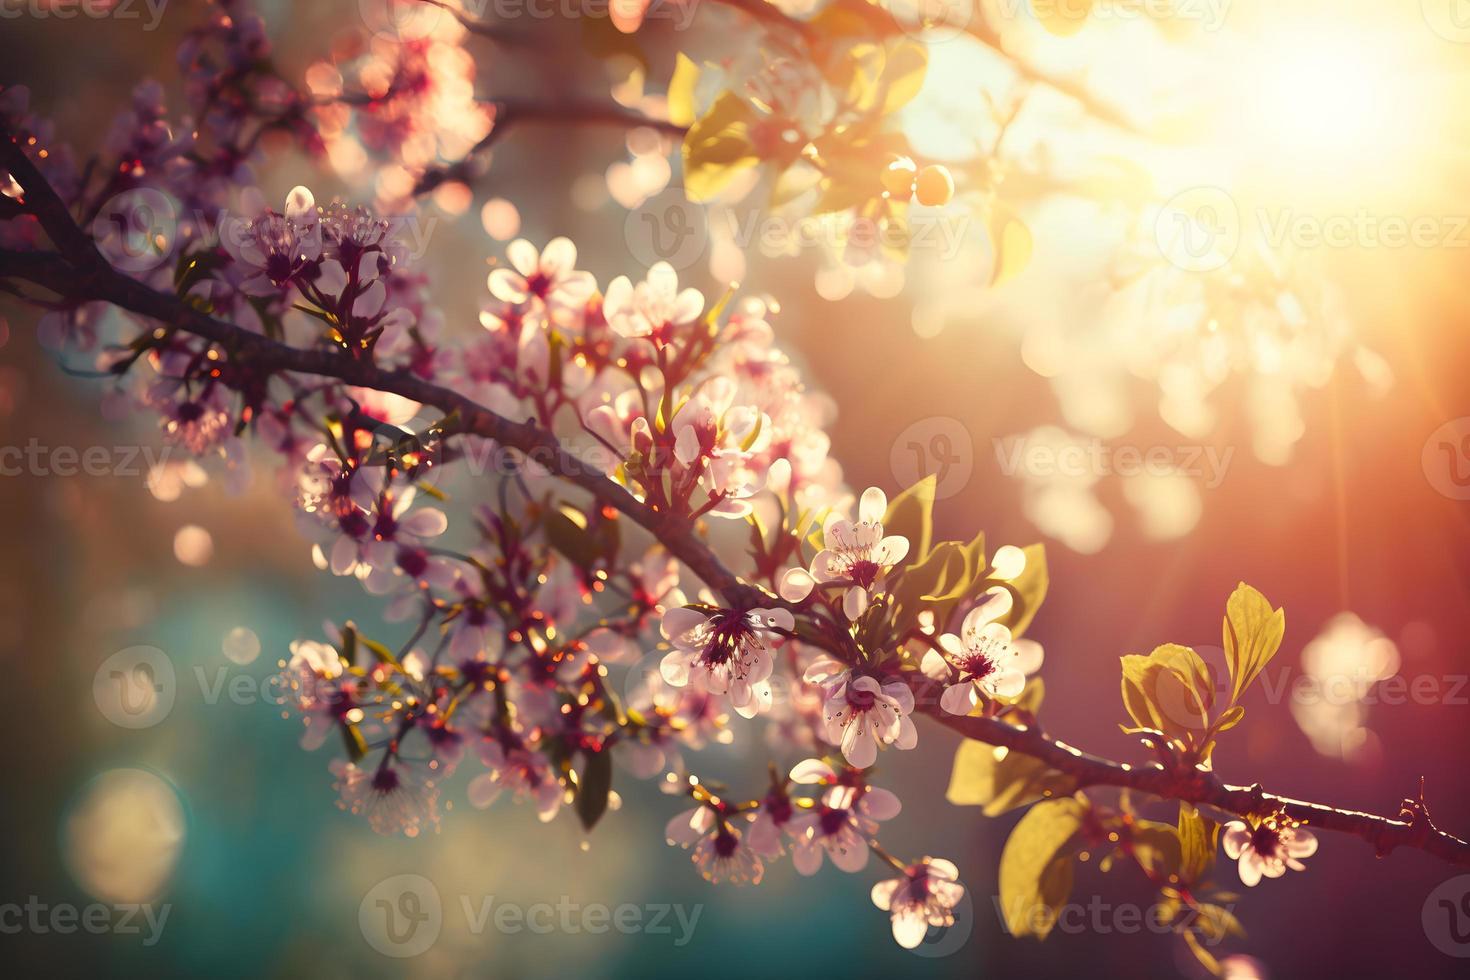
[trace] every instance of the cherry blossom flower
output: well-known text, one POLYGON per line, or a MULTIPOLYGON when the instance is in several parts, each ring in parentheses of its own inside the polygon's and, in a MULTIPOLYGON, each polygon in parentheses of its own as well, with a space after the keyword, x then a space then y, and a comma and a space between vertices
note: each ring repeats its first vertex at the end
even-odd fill
POLYGON ((821 657, 808 668, 803 678, 806 682, 821 685, 826 692, 824 708, 824 735, 831 744, 839 745, 846 760, 857 768, 866 768, 875 763, 879 746, 892 746, 901 750, 913 749, 917 743, 917 730, 910 717, 914 704, 912 691, 901 679, 881 684, 877 678, 868 675, 854 676, 847 668, 831 658, 821 657))
POLYGON ((898 944, 906 949, 912 949, 922 943, 930 927, 945 928, 954 924, 953 910, 964 896, 964 887, 958 883, 958 869, 948 860, 926 857, 904 869, 903 877, 882 881, 873 886, 871 897, 876 907, 891 914, 893 935, 898 944))
POLYGON ((966 614, 959 636, 947 633, 938 636, 939 649, 926 652, 920 667, 925 676, 948 684, 941 698, 941 707, 950 714, 967 715, 976 707, 982 695, 993 698, 1016 698, 1024 688, 1027 675, 1039 668, 1042 657, 1042 647, 1033 641, 1017 641, 1006 626, 996 620, 1008 613, 1012 605, 1011 593, 1002 586, 991 588, 982 604, 966 614))
POLYGON ((748 833, 749 845, 758 853, 767 858, 778 858, 784 851, 782 844, 782 836, 795 836, 797 829, 794 823, 797 811, 784 785, 778 784, 762 799, 760 808, 752 820, 748 833))
POLYGON ((303 718, 304 729, 300 743, 304 749, 314 750, 320 747, 357 705, 355 680, 344 675, 344 666, 336 648, 325 642, 298 639, 290 644, 291 659, 281 671, 279 682, 286 691, 303 718))
POLYGON ((668 843, 686 848, 693 846, 691 860, 710 883, 759 884, 764 874, 764 864, 760 857, 742 837, 738 829, 730 825, 723 814, 717 814, 713 807, 702 805, 675 815, 665 827, 668 843))
POLYGON ((248 222, 238 218, 230 220, 222 230, 224 247, 246 273, 238 288, 248 295, 265 296, 281 292, 310 264, 320 257, 322 249, 321 229, 314 198, 309 189, 299 185, 291 191, 286 200, 284 215, 267 210, 248 222))
POLYGON ((438 789, 434 780, 410 765, 386 759, 379 765, 368 770, 343 760, 334 760, 331 767, 336 779, 335 787, 339 794, 339 806, 355 815, 364 815, 374 831, 381 834, 401 833, 409 837, 416 837, 424 827, 438 828, 438 789))
POLYGON ((604 298, 603 310, 609 326, 618 335, 629 338, 647 337, 661 345, 669 343, 677 330, 688 328, 697 321, 704 309, 704 296, 692 287, 679 291, 676 271, 666 262, 660 262, 649 269, 646 280, 634 286, 628 277, 622 275, 610 282, 604 298))
POLYGON ((533 244, 523 238, 512 241, 505 251, 510 265, 496 268, 488 275, 489 292, 498 299, 511 304, 534 302, 555 308, 571 310, 583 307, 596 289, 596 283, 590 272, 576 270, 577 248, 569 238, 559 237, 551 240, 539 254, 533 244))
POLYGON ((475 808, 486 809, 508 788, 517 800, 528 799, 532 801, 542 822, 553 820, 560 807, 564 796, 564 789, 544 756, 513 741, 502 744, 501 740, 491 737, 480 741, 478 748, 481 759, 488 771, 475 777, 468 786, 469 801, 475 808))
POLYGON ((737 388, 730 379, 715 377, 705 384, 677 410, 669 428, 675 433, 674 455, 678 462, 699 472, 699 482, 718 502, 706 512, 736 520, 750 513, 752 506, 745 500, 760 489, 763 482, 749 465, 769 437, 769 419, 752 407, 732 405, 737 388))
POLYGON ((856 620, 863 614, 873 593, 881 589, 885 571, 905 559, 909 550, 909 540, 899 535, 885 536, 882 521, 888 507, 886 494, 874 486, 863 493, 859 507, 859 519, 856 524, 841 518, 831 521, 824 530, 825 548, 812 559, 809 573, 816 583, 838 583, 844 585, 843 610, 849 620, 856 620))
POLYGON ((810 876, 820 869, 824 853, 842 870, 855 873, 865 867, 869 856, 869 837, 877 831, 878 822, 896 817, 901 809, 900 800, 889 791, 854 780, 849 776, 840 777, 826 763, 812 759, 793 767, 791 779, 800 784, 829 786, 816 807, 793 819, 794 841, 792 847, 792 863, 800 875, 810 876))
POLYGON ((1228 857, 1238 861, 1239 878, 1247 886, 1255 886, 1263 877, 1272 878, 1282 877, 1287 869, 1306 870, 1301 860, 1314 854, 1318 847, 1317 838, 1297 821, 1279 812, 1251 824, 1238 820, 1225 824, 1221 842, 1228 857))
POLYGON ((665 682, 674 687, 683 687, 692 682, 715 694, 728 694, 732 707, 744 717, 751 717, 770 706, 772 695, 769 679, 774 668, 769 643, 778 630, 790 632, 795 627, 794 616, 785 609, 756 609, 745 612, 718 610, 708 613, 690 607, 678 607, 665 612, 661 624, 661 632, 675 647, 661 662, 661 673, 665 682))

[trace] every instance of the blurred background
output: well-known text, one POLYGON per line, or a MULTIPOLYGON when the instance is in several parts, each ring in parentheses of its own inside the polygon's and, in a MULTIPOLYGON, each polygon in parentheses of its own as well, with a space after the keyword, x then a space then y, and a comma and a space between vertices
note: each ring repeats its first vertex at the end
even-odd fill
MULTIPOLYGON (((1433 216, 1447 232, 1431 244, 1388 247, 1359 238, 1310 256, 1351 334, 1332 370, 1296 391, 1283 453, 1253 375, 1231 375, 1211 389, 1212 425, 1180 429, 1150 371, 1124 371, 1099 395, 1093 358, 1133 362, 1146 342, 1099 326, 1097 224, 1064 203, 1031 211, 1032 263, 1015 281, 986 292, 983 268, 916 258, 897 289, 834 288, 829 255, 744 255, 742 281, 781 300, 777 340, 840 407, 830 435, 850 486, 896 488, 940 470, 939 533, 958 538, 983 527, 994 544, 1047 541, 1053 587, 1031 635, 1045 644, 1048 731, 1098 754, 1137 761, 1142 750, 1119 731, 1118 657, 1170 641, 1216 649, 1225 598, 1244 579, 1287 610, 1287 642, 1215 761, 1225 779, 1388 815, 1420 786, 1441 829, 1470 834, 1464 751, 1470 736, 1470 301, 1463 286, 1470 250, 1462 132, 1464 41, 1432 29, 1439 11, 1409 3, 1371 48, 1391 56, 1370 65, 1339 44, 1311 58, 1310 4, 1282 42, 1267 11, 1239 3, 1240 35, 1294 68, 1270 92, 1231 88, 1244 101, 1283 103, 1296 86, 1379 71, 1398 103, 1381 103, 1383 85, 1328 89, 1300 117, 1337 123, 1300 141, 1257 127, 1246 110, 1222 116, 1212 132, 1251 150, 1228 162, 1238 203, 1321 215, 1433 216), (1046 502, 1046 478, 1006 464, 1020 445, 1095 444, 1116 464, 1046 502), (1185 482, 1125 479, 1120 453, 1159 449, 1175 462, 1221 460, 1185 482), (1357 679, 1348 703, 1292 696, 1303 685, 1345 673, 1357 679)), ((0 906, 152 903, 162 928, 136 917, 137 934, 0 928, 7 961, 63 974, 399 976, 738 975, 800 968, 873 974, 1201 976, 1174 938, 1127 929, 1111 910, 1152 900, 1144 883, 1121 872, 1080 874, 1072 901, 1105 910, 1039 944, 1006 937, 993 901, 998 855, 1015 814, 993 821, 943 800, 955 738, 924 726, 919 751, 884 756, 879 779, 903 798, 906 812, 884 830, 890 850, 953 858, 972 897, 950 937, 911 953, 897 948, 868 896, 873 874, 800 877, 779 861, 756 890, 709 887, 662 835, 673 801, 633 782, 589 842, 569 814, 543 827, 524 806, 471 811, 456 784, 440 834, 386 840, 335 807, 326 751, 304 753, 265 684, 292 638, 316 635, 324 618, 379 624, 379 608, 352 583, 318 573, 268 470, 235 497, 178 456, 155 467, 162 440, 142 421, 107 417, 99 383, 35 342, 35 313, 0 297, 0 447, 33 447, 44 462, 0 479, 0 644, 18 701, 2 718, 13 771, 0 822, 6 857, 0 906), (699 914, 687 938, 673 916, 669 935, 474 929, 485 903, 676 904, 699 914), (405 873, 429 879, 443 907, 438 939, 413 959, 383 956, 358 920, 380 882, 405 873), (121 727, 98 706, 110 656, 137 646, 156 648, 174 675, 172 704, 144 728, 121 727), (58 446, 107 452, 105 475, 67 474, 58 446)), ((439 198, 426 254, 451 331, 473 329, 486 266, 507 237, 571 235, 599 282, 648 264, 627 230, 649 187, 627 199, 612 168, 640 152, 619 130, 524 126, 498 145, 489 172, 462 201, 439 198)), ((1377 858, 1359 841, 1326 834, 1307 872, 1262 884, 1236 910, 1249 936, 1227 950, 1259 958, 1274 976, 1464 976, 1470 949, 1426 903, 1456 871, 1419 852, 1377 858)), ((88 147, 142 76, 172 83, 172 52, 201 5, 171 0, 159 19, 59 18, 42 2, 0 22, 0 81, 27 83, 64 138, 88 147)), ((488 90, 533 95, 549 73, 565 91, 603 95, 619 77, 592 56, 587 25, 547 19, 532 50, 475 49, 488 90)), ((300 77, 337 32, 355 29, 358 3, 262 4, 286 74, 300 77)), ((374 191, 281 151, 256 174, 270 202, 296 183, 362 201, 374 191)), ((1118 60, 1166 88, 1181 58, 1126 59, 1109 45, 1134 24, 1090 26, 1077 41, 1111 53, 1094 76, 1105 89, 1118 60)), ((758 739, 710 749, 698 769, 729 777, 762 770, 758 739)), ((667 79, 679 39, 660 24, 640 35, 654 79, 667 79)), ((704 263, 680 272, 712 294, 721 278, 704 263)))

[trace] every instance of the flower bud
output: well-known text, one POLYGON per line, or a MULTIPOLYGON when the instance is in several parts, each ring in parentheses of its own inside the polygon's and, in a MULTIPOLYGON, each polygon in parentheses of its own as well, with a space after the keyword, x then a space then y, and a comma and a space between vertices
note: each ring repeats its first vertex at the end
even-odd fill
POLYGON ((893 156, 883 171, 881 178, 884 189, 895 198, 907 199, 912 195, 916 169, 914 162, 906 157, 893 156))
POLYGON ((955 187, 953 179, 947 168, 941 165, 929 165, 919 172, 915 184, 916 195, 919 203, 926 206, 941 206, 948 203, 953 197, 955 187))

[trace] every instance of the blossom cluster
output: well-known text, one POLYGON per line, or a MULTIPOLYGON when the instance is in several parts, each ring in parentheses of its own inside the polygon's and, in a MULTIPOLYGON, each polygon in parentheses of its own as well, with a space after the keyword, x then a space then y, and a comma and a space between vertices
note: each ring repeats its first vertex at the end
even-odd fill
MULTIPOLYGON (((451 329, 395 225, 375 209, 328 201, 297 185, 276 209, 251 185, 262 132, 283 130, 309 152, 342 155, 350 107, 340 77, 313 68, 314 101, 275 75, 261 22, 236 3, 220 3, 179 52, 188 112, 171 122, 161 85, 141 84, 105 141, 105 165, 82 172, 20 88, 0 89, 0 120, 67 205, 86 215, 122 194, 155 193, 186 218, 159 242, 160 261, 119 266, 143 284, 248 333, 342 370, 284 371, 249 352, 92 303, 62 301, 42 319, 41 336, 66 356, 88 357, 113 380, 112 398, 157 418, 162 437, 244 485, 252 458, 270 457, 317 566, 382 598, 386 620, 412 626, 396 649, 349 622, 296 642, 279 666, 304 749, 340 741, 346 756, 330 764, 341 806, 383 833, 419 834, 439 825, 446 786, 466 759, 478 760, 463 792, 476 808, 514 797, 549 821, 569 807, 589 830, 616 801, 614 768, 694 801, 666 829, 711 882, 760 882, 767 864, 788 852, 798 873, 814 874, 825 860, 856 873, 876 854, 899 873, 871 890, 904 947, 949 924, 964 891, 949 860, 893 858, 875 836, 901 809, 897 796, 869 780, 881 752, 916 748, 916 713, 993 716, 1015 708, 1042 661, 1041 645, 1023 637, 1014 584, 1025 568, 1021 550, 940 553, 894 527, 900 504, 875 486, 854 499, 829 453, 829 405, 774 342, 779 303, 760 295, 705 296, 665 263, 599 284, 569 239, 512 242, 487 276, 479 321, 451 329), (714 789, 691 771, 688 756, 760 724, 771 747, 802 759, 755 799, 714 789), (753 543, 738 589, 710 592, 660 536, 658 520, 674 537, 742 523, 753 543), (948 598, 911 587, 939 553, 966 570, 948 598), (652 519, 652 544, 624 541, 626 521, 612 502, 628 499, 652 519), (529 424, 559 453, 551 467, 502 435, 529 424), (349 384, 336 376, 390 378, 395 392, 349 384), (401 391, 450 394, 415 402, 401 391), (478 464, 503 462, 489 481, 478 464)), ((480 134, 478 123, 449 136, 413 128, 434 110, 446 63, 434 55, 446 39, 377 41, 356 74, 371 96, 357 136, 410 173, 480 134)), ((1305 830, 1278 822, 1228 830, 1224 842, 1248 884, 1295 866, 1316 844, 1305 830)), ((42 231, 22 207, 0 222, 0 246, 39 249, 42 231)), ((0 171, 0 194, 17 203, 25 196, 13 175, 0 171)), ((464 108, 463 85, 441 96, 464 108)))

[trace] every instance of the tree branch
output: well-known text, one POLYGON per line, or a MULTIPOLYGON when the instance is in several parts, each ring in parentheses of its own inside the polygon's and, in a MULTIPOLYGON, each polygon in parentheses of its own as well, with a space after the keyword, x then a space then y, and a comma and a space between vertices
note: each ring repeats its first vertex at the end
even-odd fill
POLYGON ((487 151, 514 125, 541 124, 573 124, 630 128, 646 127, 682 139, 687 128, 664 120, 656 119, 614 103, 577 102, 547 103, 509 99, 490 101, 495 111, 491 130, 457 162, 429 169, 420 178, 414 189, 414 196, 420 196, 449 181, 469 182, 478 176, 477 159, 487 151))
MULTIPOLYGON (((0 127, 0 162, 25 190, 25 208, 36 216, 61 252, 19 252, 0 249, 0 278, 20 279, 77 301, 102 301, 218 344, 227 354, 260 369, 308 374, 396 394, 459 417, 455 432, 480 436, 517 450, 642 526, 698 577, 735 607, 782 605, 800 614, 803 610, 742 581, 715 555, 688 518, 658 511, 569 452, 551 432, 530 422, 510 420, 459 394, 403 370, 389 371, 330 349, 310 350, 291 347, 198 311, 171 293, 158 291, 110 267, 6 129, 0 127)), ((1204 805, 1241 816, 1266 813, 1278 808, 1316 828, 1354 835, 1370 843, 1381 856, 1398 847, 1415 847, 1457 866, 1470 866, 1470 843, 1435 828, 1423 799, 1405 800, 1398 819, 1271 795, 1257 786, 1245 787, 1224 784, 1211 772, 1194 768, 1169 769, 1157 763, 1135 766, 1092 756, 1048 736, 1038 729, 1017 727, 993 718, 950 716, 929 700, 922 709, 940 723, 969 738, 1030 756, 1075 779, 1078 787, 1113 786, 1204 805)))

